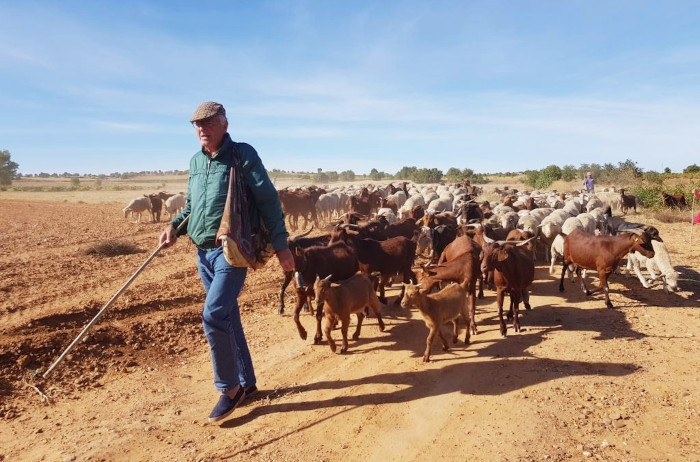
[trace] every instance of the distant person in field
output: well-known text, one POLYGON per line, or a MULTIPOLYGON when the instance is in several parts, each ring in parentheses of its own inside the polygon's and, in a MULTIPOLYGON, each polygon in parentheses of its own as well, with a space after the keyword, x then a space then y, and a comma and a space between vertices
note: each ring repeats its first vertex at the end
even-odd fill
POLYGON ((250 213, 260 218, 269 232, 271 243, 283 271, 294 271, 294 259, 287 245, 288 234, 285 228, 283 212, 277 191, 273 185, 259 156, 251 145, 234 142, 227 132, 228 124, 224 107, 220 103, 204 102, 196 109, 190 121, 201 145, 190 161, 186 204, 182 212, 173 219, 159 237, 162 247, 172 246, 177 240, 176 229, 189 216, 189 221, 178 234, 188 234, 196 247, 198 271, 206 293, 202 315, 204 332, 209 344, 214 376, 214 386, 221 394, 209 417, 210 422, 222 420, 231 414, 246 397, 257 391, 255 374, 239 312, 238 297, 246 279, 247 267, 229 264, 221 243, 217 237, 228 196, 231 167, 240 168, 242 172, 237 172, 235 178, 242 176, 246 194, 244 198, 237 196, 234 202, 248 204, 250 213))
POLYGON ((595 181, 592 177, 592 176, 591 172, 588 172, 583 182, 583 186, 585 187, 587 193, 592 194, 594 194, 594 187, 595 181))

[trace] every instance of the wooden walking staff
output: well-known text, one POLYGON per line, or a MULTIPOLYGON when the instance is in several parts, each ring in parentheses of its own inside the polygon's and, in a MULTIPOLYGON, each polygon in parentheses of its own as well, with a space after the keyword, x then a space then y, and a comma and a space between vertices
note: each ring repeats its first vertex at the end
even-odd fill
MULTIPOLYGON (((73 341, 48 369, 43 375, 43 378, 47 378, 52 371, 61 363, 66 356, 82 339, 87 333, 89 329, 93 326, 106 310, 126 289, 141 272, 161 250, 166 245, 163 241, 137 270, 100 310, 73 341)), ((187 216, 179 226, 176 231, 176 235, 180 231, 187 222, 190 216, 187 216)))

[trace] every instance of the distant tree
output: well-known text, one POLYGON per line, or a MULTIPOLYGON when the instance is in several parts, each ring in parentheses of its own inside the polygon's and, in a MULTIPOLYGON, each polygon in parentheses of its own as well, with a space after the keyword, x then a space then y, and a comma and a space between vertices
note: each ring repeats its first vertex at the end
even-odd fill
POLYGON ((339 174, 340 180, 345 181, 354 181, 356 176, 354 172, 351 170, 347 170, 345 171, 344 171, 339 174))
POLYGON ((441 181, 443 177, 443 174, 441 170, 434 168, 430 169, 420 169, 416 170, 410 179, 417 183, 436 183, 441 181))
POLYGON ((665 167, 667 168, 664 168, 664 173, 666 174, 670 174, 672 173, 670 168, 669 167, 665 167))
POLYGON ((551 165, 540 171, 535 182, 535 188, 540 189, 545 189, 549 187, 553 182, 558 180, 562 178, 562 172, 561 168, 555 165, 551 165))
POLYGON ((528 170, 524 172, 525 176, 525 178, 524 182, 529 186, 533 188, 537 187, 536 186, 537 180, 539 176, 539 171, 533 170, 528 170))
POLYGON ((15 162, 11 161, 11 156, 10 152, 6 150, 2 150, 0 153, 0 185, 8 186, 12 184, 12 180, 16 177, 19 165, 15 162))
POLYGON ((313 178, 316 183, 328 183, 329 181, 329 177, 327 173, 322 171, 319 169, 318 173, 314 174, 313 178))
POLYGON ((643 172, 642 168, 637 167, 636 162, 630 159, 628 159, 623 162, 619 162, 619 170, 622 172, 629 172, 634 178, 638 178, 642 176, 643 172))
POLYGON ((377 181, 381 180, 385 178, 389 178, 392 176, 388 174, 389 173, 379 171, 375 168, 373 168, 370 172, 369 176, 373 181, 377 181))
POLYGON ((465 177, 464 178, 463 172, 459 169, 454 167, 450 167, 452 168, 449 168, 445 175, 445 177, 446 181, 451 182, 458 182, 463 181, 465 177))
POLYGON ((693 164, 688 166, 683 170, 683 173, 700 173, 700 168, 697 164, 693 164))
POLYGON ((579 178, 579 171, 572 165, 565 165, 561 170, 561 179, 565 180, 566 181, 571 181, 576 179, 579 178))
POLYGON ((400 171, 395 174, 395 178, 400 179, 411 179, 412 175, 414 175, 417 170, 416 166, 408 167, 404 166, 400 171))

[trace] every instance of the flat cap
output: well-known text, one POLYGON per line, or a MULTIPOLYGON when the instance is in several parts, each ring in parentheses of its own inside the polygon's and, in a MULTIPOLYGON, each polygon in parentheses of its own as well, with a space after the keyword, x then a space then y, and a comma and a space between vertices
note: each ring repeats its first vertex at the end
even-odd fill
POLYGON ((224 108, 220 103, 209 101, 202 103, 197 107, 190 120, 190 122, 193 122, 206 119, 212 117, 216 115, 226 115, 226 112, 224 108))

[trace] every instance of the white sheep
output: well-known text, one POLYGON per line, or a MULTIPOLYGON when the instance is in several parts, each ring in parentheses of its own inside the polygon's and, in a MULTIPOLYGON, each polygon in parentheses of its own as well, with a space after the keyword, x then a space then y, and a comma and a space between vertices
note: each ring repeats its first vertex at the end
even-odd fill
POLYGON ((435 213, 446 211, 452 211, 452 199, 446 197, 444 198, 440 198, 432 200, 427 207, 427 211, 435 213))
POLYGON ((186 196, 180 193, 178 193, 168 198, 165 202, 166 211, 170 218, 177 214, 185 207, 186 203, 186 196))
POLYGON ((678 275, 671 262, 670 257, 664 243, 656 240, 652 240, 652 245, 655 253, 653 258, 650 259, 637 252, 628 253, 627 272, 631 275, 630 268, 633 268, 635 273, 642 284, 644 288, 649 288, 649 284, 654 281, 660 276, 663 282, 663 288, 664 292, 669 293, 669 289, 675 292, 678 288, 678 275), (641 272, 640 263, 644 264, 651 277, 647 282, 641 272), (660 273, 658 277, 656 271, 660 273))
POLYGON ((132 200, 129 203, 123 210, 124 216, 126 219, 129 215, 129 213, 133 213, 137 220, 136 223, 140 223, 141 217, 143 212, 146 211, 151 215, 151 221, 153 218, 151 208, 151 200, 147 196, 143 196, 132 200))

